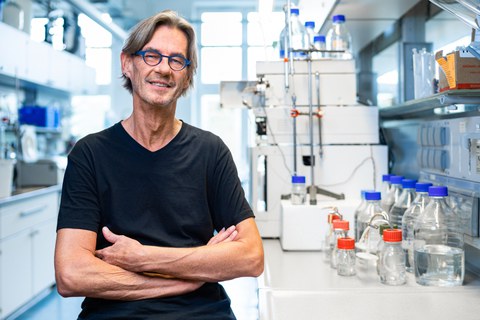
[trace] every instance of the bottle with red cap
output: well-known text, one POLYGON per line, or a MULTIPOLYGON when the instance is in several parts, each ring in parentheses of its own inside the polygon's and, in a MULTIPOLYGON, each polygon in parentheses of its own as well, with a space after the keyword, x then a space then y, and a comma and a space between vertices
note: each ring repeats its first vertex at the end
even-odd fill
POLYGON ((338 249, 337 254, 337 274, 343 276, 352 276, 356 274, 355 264, 356 260, 355 255, 355 240, 352 238, 346 237, 348 238, 339 238, 337 241, 337 245, 338 249))
POLYGON ((330 266, 335 269, 337 268, 337 251, 338 249, 337 245, 338 239, 347 237, 348 235, 349 225, 349 221, 345 220, 338 220, 338 219, 333 221, 334 237, 334 245, 332 249, 331 257, 330 262, 330 266))
POLYGON ((405 253, 402 247, 402 231, 399 229, 385 229, 383 232, 383 239, 384 243, 380 252, 377 266, 381 282, 388 285, 402 285, 406 283, 405 253))
POLYGON ((336 212, 331 212, 333 213, 328 214, 327 220, 328 224, 328 230, 325 236, 324 251, 324 257, 326 262, 330 261, 333 247, 334 247, 334 240, 335 240, 334 236, 333 221, 336 220, 341 219, 340 214, 336 212))

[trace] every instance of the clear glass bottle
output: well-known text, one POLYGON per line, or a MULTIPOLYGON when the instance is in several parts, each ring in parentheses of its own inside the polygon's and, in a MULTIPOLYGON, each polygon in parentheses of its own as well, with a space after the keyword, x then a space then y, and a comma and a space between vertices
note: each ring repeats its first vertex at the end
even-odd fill
POLYGON ((404 252, 401 246, 402 240, 402 231, 399 229, 387 229, 383 231, 383 239, 384 243, 379 256, 378 265, 378 270, 381 282, 388 285, 402 285, 406 283, 405 256, 404 252))
POLYGON ((423 212, 419 216, 414 224, 414 266, 416 282, 421 285, 432 286, 459 286, 463 284, 465 269, 465 259, 463 234, 460 229, 459 218, 456 214, 449 206, 446 201, 448 194, 448 188, 445 186, 430 186, 429 191, 430 201, 423 212))
MULTIPOLYGON (((304 24, 302 24, 299 18, 300 13, 298 8, 290 8, 290 19, 291 31, 290 48, 294 50, 309 50, 309 40, 307 32, 305 29, 304 24)), ((287 22, 285 27, 282 31, 280 35, 280 58, 289 58, 288 51, 289 51, 288 44, 288 31, 287 22)), ((293 52, 293 59, 305 59, 308 55, 304 52, 293 52)))
POLYGON ((293 177, 292 175, 292 180, 291 203, 294 205, 301 205, 305 203, 306 199, 306 193, 305 176, 298 176, 294 175, 293 177))
POLYGON ((325 236, 324 258, 325 261, 329 262, 331 258, 332 250, 334 246, 334 242, 335 238, 334 236, 333 221, 335 220, 339 220, 340 216, 334 213, 330 213, 327 218, 328 226, 328 230, 325 236))
POLYGON ((361 213, 366 210, 367 204, 367 202, 365 198, 365 193, 368 192, 374 192, 374 190, 361 190, 361 199, 359 204, 355 210, 354 213, 354 238, 357 242, 359 240, 361 236, 360 229, 358 225, 358 218, 361 213))
POLYGON ((313 21, 306 21, 304 24, 305 30, 308 36, 309 44, 308 42, 308 47, 311 48, 313 47, 314 42, 314 38, 316 34, 314 30, 315 28, 315 22, 313 21))
POLYGON ((399 196, 401 192, 401 188, 402 188, 401 182, 404 178, 404 176, 400 176, 392 175, 390 178, 390 188, 385 198, 382 198, 382 200, 381 204, 383 209, 388 213, 393 205, 398 199, 399 196))
POLYGON ((337 59, 352 59, 352 37, 345 24, 346 20, 344 15, 335 15, 332 20, 333 20, 332 26, 327 33, 326 39, 327 49, 330 50, 341 50, 345 52, 330 53, 330 57, 337 59))
POLYGON ((331 255, 330 262, 330 266, 335 269, 337 268, 337 249, 338 251, 337 243, 339 238, 344 238, 348 236, 349 224, 350 223, 346 220, 334 220, 333 222, 334 234, 334 240, 331 255))
POLYGON ((429 203, 428 188, 433 184, 429 183, 421 183, 417 182, 415 185, 416 192, 416 196, 410 207, 406 210, 403 216, 402 221, 402 246, 406 254, 406 268, 407 272, 413 272, 413 265, 414 261, 413 254, 414 232, 414 224, 419 215, 423 212, 426 206, 429 203))
POLYGON ((352 238, 346 237, 348 238, 341 238, 337 240, 337 245, 338 249, 337 254, 337 274, 341 276, 352 276, 356 274, 356 270, 355 266, 356 262, 355 253, 355 240, 352 238))
POLYGON ((391 187, 390 177, 393 175, 389 174, 385 174, 381 176, 383 177, 382 178, 381 193, 382 199, 386 199, 388 194, 391 187))
MULTIPOLYGON (((314 49, 319 50, 326 50, 326 43, 325 36, 323 35, 316 35, 314 36, 313 45, 314 49)), ((325 57, 325 52, 313 52, 312 55, 312 59, 320 59, 325 57)))
POLYGON ((402 224, 402 220, 404 213, 411 205, 414 200, 416 195, 415 188, 416 180, 408 179, 402 179, 401 183, 402 187, 401 191, 398 197, 391 208, 389 212, 390 223, 393 225, 397 225, 400 229, 402 224))
POLYGON ((357 224, 357 226, 359 237, 357 241, 357 250, 373 254, 376 254, 377 250, 378 241, 380 240, 380 236, 377 229, 372 228, 368 227, 371 220, 382 219, 388 218, 388 214, 383 209, 380 204, 381 198, 381 192, 370 192, 366 191, 365 194, 365 198, 367 202, 366 208, 363 212, 359 213, 357 224), (368 229, 368 233, 364 232, 368 229))

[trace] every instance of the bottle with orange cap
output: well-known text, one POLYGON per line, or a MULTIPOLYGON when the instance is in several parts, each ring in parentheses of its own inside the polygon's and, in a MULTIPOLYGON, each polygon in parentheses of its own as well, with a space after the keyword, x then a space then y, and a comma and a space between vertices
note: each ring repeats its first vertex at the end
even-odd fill
POLYGON ((402 248, 402 231, 399 229, 385 229, 383 232, 383 239, 384 243, 380 252, 377 267, 381 283, 389 285, 402 285, 406 283, 406 271, 405 262, 406 258, 404 250, 402 248))
POLYGON ((325 236, 324 249, 324 255, 325 261, 329 262, 331 258, 332 250, 334 246, 334 236, 333 221, 336 220, 341 219, 341 215, 337 212, 336 211, 332 211, 332 212, 328 214, 327 220, 328 224, 328 230, 325 236))
POLYGON ((338 251, 337 252, 337 274, 341 276, 352 276, 356 274, 356 270, 355 265, 356 261, 355 252, 355 239, 348 237, 346 238, 339 238, 337 242, 338 251))
POLYGON ((337 219, 333 221, 334 237, 334 245, 332 249, 330 261, 330 266, 335 269, 337 268, 337 254, 338 246, 337 248, 338 239, 347 237, 348 236, 349 226, 349 222, 350 221, 337 219))

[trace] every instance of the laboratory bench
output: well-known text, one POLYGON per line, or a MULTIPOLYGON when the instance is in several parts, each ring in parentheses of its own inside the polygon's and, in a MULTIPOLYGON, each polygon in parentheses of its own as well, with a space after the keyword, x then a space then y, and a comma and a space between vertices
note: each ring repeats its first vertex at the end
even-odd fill
POLYGON ((377 276, 375 266, 357 263, 357 275, 349 277, 339 276, 324 258, 324 251, 283 251, 279 239, 264 239, 265 263, 265 272, 258 280, 259 304, 260 320, 283 320, 300 319, 304 320, 329 319, 368 319, 372 320, 395 319, 423 320, 428 319, 445 320, 449 319, 476 320, 480 319, 480 280, 478 276, 467 272, 465 276, 464 285, 459 287, 430 287, 417 285, 413 274, 408 273, 406 285, 392 286, 382 284, 377 276))

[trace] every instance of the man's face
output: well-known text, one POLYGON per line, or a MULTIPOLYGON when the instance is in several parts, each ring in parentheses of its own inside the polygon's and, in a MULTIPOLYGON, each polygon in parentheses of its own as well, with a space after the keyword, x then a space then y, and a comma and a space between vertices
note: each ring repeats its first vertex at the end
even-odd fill
MULTIPOLYGON (((189 83, 188 78, 187 67, 180 71, 173 71, 168 64, 168 58, 164 57, 158 65, 154 66, 147 65, 139 54, 134 56, 122 54, 122 63, 124 72, 130 79, 132 83, 134 101, 151 105, 165 107, 174 106, 177 100, 188 87, 189 83)), ((187 52, 188 44, 187 39, 183 32, 177 29, 166 26, 160 26, 154 33, 151 39, 141 50, 153 49, 164 55, 169 56, 180 54, 187 58, 187 52)))

